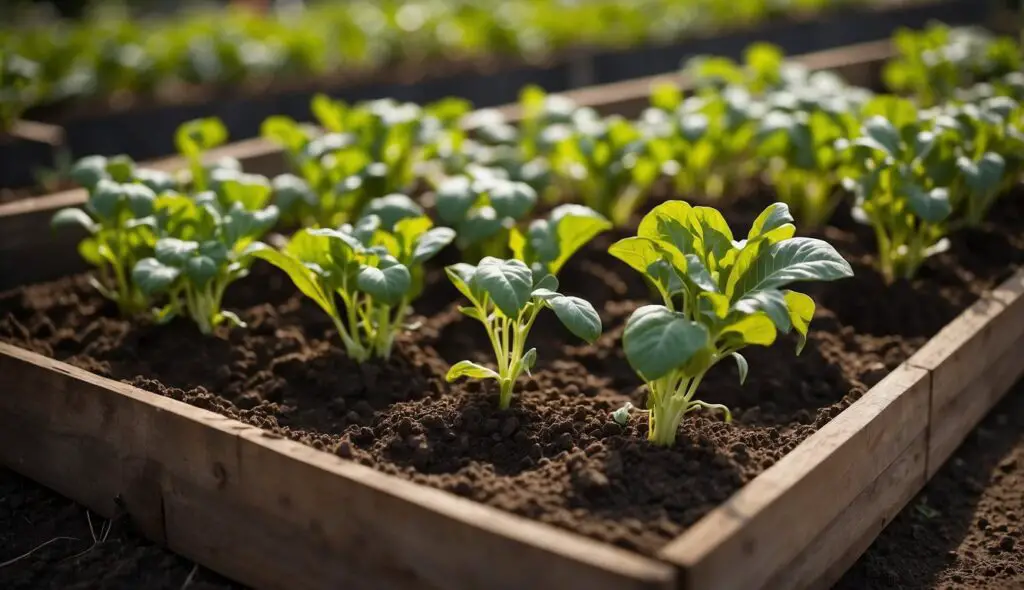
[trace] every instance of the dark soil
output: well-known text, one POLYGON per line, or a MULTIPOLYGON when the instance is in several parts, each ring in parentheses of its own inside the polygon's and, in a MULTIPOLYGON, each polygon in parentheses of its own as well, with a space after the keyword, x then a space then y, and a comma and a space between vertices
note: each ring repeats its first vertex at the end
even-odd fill
POLYGON ((836 590, 860 590, 868 588, 917 589, 1024 589, 1024 384, 1022 380, 988 416, 926 487, 885 530, 868 551, 836 586, 836 590))
MULTIPOLYGON (((979 296, 1024 263, 1024 200, 1014 195, 1001 201, 990 225, 955 236, 951 250, 930 260, 915 281, 886 287, 871 266, 870 233, 842 219, 823 233, 852 262, 857 278, 806 288, 819 304, 808 345, 799 359, 793 356, 794 341, 787 338, 770 348, 745 350, 751 368, 747 385, 740 388, 734 365, 713 368, 701 388, 701 398, 731 406, 737 419, 729 426, 713 415, 694 414, 686 418, 675 449, 656 448, 645 442, 646 419, 636 415, 625 429, 610 421, 609 414, 629 399, 642 408, 643 389, 621 352, 620 338, 626 317, 650 297, 640 277, 604 252, 614 236, 603 236, 573 259, 561 276, 564 290, 586 296, 601 313, 606 332, 593 347, 570 337, 552 317, 535 325, 530 344, 537 346, 540 358, 533 377, 522 380, 511 409, 498 412, 496 387, 478 382, 444 383, 447 366, 463 358, 489 363, 482 328, 456 311, 459 297, 436 267, 430 272, 426 294, 417 304, 423 327, 401 337, 391 361, 357 365, 345 358, 328 317, 298 295, 283 274, 264 266, 230 289, 227 307, 238 312, 251 326, 204 339, 184 320, 165 326, 125 321, 80 276, 0 294, 0 338, 116 379, 245 421, 387 472, 650 555, 842 411, 979 296)), ((732 206, 730 217, 740 235, 766 200, 763 195, 732 206)))
POLYGON ((90 513, 84 508, 8 470, 0 469, 0 588, 7 590, 182 590, 234 590, 242 587, 146 541, 132 530, 132 525, 126 517, 109 521, 90 513))

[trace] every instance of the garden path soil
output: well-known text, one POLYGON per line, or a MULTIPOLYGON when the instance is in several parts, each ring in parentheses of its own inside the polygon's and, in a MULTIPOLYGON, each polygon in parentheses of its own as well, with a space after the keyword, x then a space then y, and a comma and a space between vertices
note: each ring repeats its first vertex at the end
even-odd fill
MULTIPOLYGON (((749 349, 750 378, 742 389, 732 364, 712 369, 701 388, 701 398, 733 407, 735 420, 730 426, 717 417, 698 413, 687 418, 675 449, 658 449, 645 442, 646 419, 635 416, 625 429, 610 421, 609 414, 628 400, 642 407, 642 387, 625 360, 619 343, 625 319, 650 297, 640 277, 603 252, 614 236, 603 236, 572 260, 561 276, 564 291, 586 296, 601 313, 606 332, 593 347, 572 339, 551 317, 535 326, 531 339, 540 356, 533 378, 523 379, 510 410, 496 410, 496 388, 476 382, 444 383, 447 366, 466 357, 488 363, 483 329, 457 311, 458 296, 437 267, 430 272, 428 290, 416 309, 423 315, 421 329, 401 337, 391 361, 356 366, 343 355, 329 319, 298 295, 283 275, 264 266, 230 289, 227 306, 248 321, 250 327, 203 339, 185 320, 162 326, 119 320, 115 308, 90 289, 84 276, 0 294, 0 339, 281 434, 386 472, 650 555, 842 411, 979 296, 1024 262, 1024 200, 1015 195, 1002 200, 987 227, 955 236, 951 250, 930 260, 917 280, 887 288, 871 268, 870 233, 843 218, 823 233, 852 262, 857 278, 805 289, 819 304, 808 345, 800 358, 793 358, 793 339, 786 338, 769 349, 749 349)), ((767 200, 764 195, 742 200, 728 214, 740 234, 767 200)))
POLYGON ((7 590, 200 590, 240 590, 244 588, 202 568, 198 568, 191 562, 149 542, 133 531, 130 521, 126 518, 115 519, 108 525, 106 520, 93 514, 87 517, 88 510, 10 471, 0 468, 0 588, 7 590), (58 538, 13 564, 3 565, 54 539, 58 538), (109 526, 109 532, 104 538, 101 529, 109 526), (103 541, 94 544, 93 533, 103 541), (88 518, 92 519, 92 533, 88 518))
POLYGON ((964 590, 1024 588, 1024 384, 1022 380, 989 415, 917 497, 904 509, 837 585, 834 590, 861 590, 869 588, 920 590, 936 588, 964 590))

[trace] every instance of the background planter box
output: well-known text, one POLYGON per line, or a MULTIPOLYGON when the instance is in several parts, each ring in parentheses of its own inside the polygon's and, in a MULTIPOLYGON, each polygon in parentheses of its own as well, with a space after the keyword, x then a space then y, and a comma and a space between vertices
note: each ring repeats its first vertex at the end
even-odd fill
MULTIPOLYGON (((61 208, 83 205, 87 196, 86 190, 75 189, 50 195, 20 200, 0 206, 0 291, 19 285, 48 280, 84 270, 86 266, 79 256, 71 255, 84 234, 72 227, 55 233, 50 227, 50 218, 61 208)), ((894 53, 888 40, 823 51, 793 58, 813 69, 827 69, 835 71, 854 84, 870 86, 877 82, 882 64, 894 53)), ((581 105, 590 106, 605 114, 617 113, 628 117, 637 115, 648 105, 651 85, 661 82, 671 82, 685 86, 686 80, 678 73, 647 77, 572 91, 564 94, 581 105)), ((260 138, 231 144, 211 151, 209 159, 231 156, 241 161, 246 171, 271 176, 287 171, 287 164, 280 148, 260 138)), ((176 156, 141 164, 147 167, 165 170, 178 170, 186 167, 185 161, 176 156)), ((513 122, 519 115, 517 104, 510 104, 499 108, 513 122)))
MULTIPOLYGON (((501 67, 489 72, 468 72, 405 83, 390 82, 360 83, 336 77, 256 93, 232 94, 203 93, 173 105, 148 105, 126 110, 112 111, 75 109, 42 111, 30 115, 65 127, 70 152, 77 156, 94 154, 111 155, 126 153, 137 160, 154 158, 173 153, 172 135, 179 124, 195 118, 213 116, 223 119, 232 138, 256 137, 263 120, 276 113, 307 121, 311 97, 319 91, 351 102, 383 97, 423 103, 460 95, 482 108, 515 101, 522 86, 534 83, 553 93, 594 84, 605 84, 678 69, 683 59, 699 54, 713 54, 737 58, 751 42, 764 41, 778 45, 789 54, 798 54, 887 38, 899 27, 921 27, 931 20, 940 20, 953 25, 985 23, 988 12, 979 0, 938 0, 905 6, 897 3, 874 9, 840 9, 810 18, 790 19, 752 29, 720 32, 712 36, 691 38, 677 43, 649 46, 613 52, 589 53, 583 50, 545 65, 501 67)), ((0 186, 16 186, 0 168, 0 186)))

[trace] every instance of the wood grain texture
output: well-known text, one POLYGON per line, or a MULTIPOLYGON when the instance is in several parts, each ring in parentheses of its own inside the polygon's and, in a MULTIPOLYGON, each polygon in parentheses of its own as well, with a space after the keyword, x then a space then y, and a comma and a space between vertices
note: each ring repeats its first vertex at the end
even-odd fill
POLYGON ((927 429, 929 386, 928 372, 902 365, 841 414, 663 549, 658 556, 679 567, 682 587, 699 590, 753 588, 776 575, 799 555, 927 429))
POLYGON ((974 304, 943 329, 907 362, 911 365, 931 372, 933 382, 930 420, 932 433, 929 445, 928 476, 933 476, 959 444, 1024 371, 1024 270, 1021 270, 974 304))
POLYGON ((124 510, 147 536, 204 565, 257 588, 307 588, 311 590, 345 588, 563 588, 570 585, 596 589, 669 590, 675 583, 671 566, 367 468, 198 408, 131 387, 5 344, 0 344, 0 371, 4 385, 0 399, 0 462, 108 517, 124 510))
POLYGON ((791 562, 774 577, 761 586, 762 589, 783 590, 802 588, 814 590, 828 590, 850 568, 881 532, 925 484, 927 443, 927 432, 921 431, 906 450, 876 479, 791 562))

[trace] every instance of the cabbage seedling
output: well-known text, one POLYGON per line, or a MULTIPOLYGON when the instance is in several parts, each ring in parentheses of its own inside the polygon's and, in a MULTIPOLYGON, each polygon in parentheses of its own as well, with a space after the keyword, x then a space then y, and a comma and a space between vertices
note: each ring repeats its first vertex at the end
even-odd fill
POLYGON ((296 233, 281 251, 262 244, 250 248, 250 255, 264 260, 286 272, 298 289, 331 316, 349 358, 361 363, 372 358, 389 358, 396 335, 404 327, 410 304, 422 288, 422 266, 455 238, 450 228, 436 227, 425 216, 404 218, 396 222, 391 232, 382 229, 380 219, 374 214, 361 219, 355 226, 347 224, 338 229, 304 229, 296 233))
POLYGON ((230 284, 248 274, 250 261, 246 255, 247 248, 272 228, 277 221, 278 213, 276 206, 250 210, 237 201, 225 208, 220 205, 214 192, 204 192, 192 200, 182 195, 162 197, 164 207, 151 222, 165 234, 155 244, 153 255, 137 262, 132 270, 132 281, 149 297, 166 294, 170 301, 156 313, 157 321, 165 322, 177 316, 186 315, 193 320, 203 334, 211 334, 215 327, 225 322, 238 326, 246 325, 232 312, 222 309, 223 294, 230 284))
POLYGON ((177 129, 175 136, 175 144, 179 153, 187 159, 191 175, 193 190, 197 192, 209 189, 208 172, 201 161, 205 152, 224 143, 228 137, 227 129, 218 118, 204 118, 190 121, 183 124, 177 129))
POLYGON ((531 222, 525 235, 517 228, 513 228, 510 233, 509 246, 514 258, 525 262, 537 278, 550 274, 555 276, 574 253, 599 234, 611 228, 611 223, 601 215, 586 206, 571 204, 564 204, 555 208, 546 219, 538 219, 531 222))
POLYGON ((138 261, 152 254, 157 235, 144 221, 154 215, 157 195, 152 187, 161 188, 171 183, 162 173, 137 171, 129 159, 92 156, 80 160, 71 171, 72 177, 88 191, 88 198, 83 208, 66 208, 57 212, 51 222, 54 227, 79 226, 89 234, 78 245, 79 254, 90 264, 99 269, 99 276, 91 279, 93 286, 105 297, 115 302, 123 315, 131 315, 142 311, 149 306, 149 297, 132 279, 132 269, 138 261), (151 186, 135 181, 137 174, 148 179, 151 186))
POLYGON ((543 308, 550 307, 568 331, 592 344, 601 334, 601 319, 590 303, 577 297, 557 293, 558 283, 554 276, 548 275, 536 281, 529 267, 521 261, 484 257, 477 266, 461 263, 446 268, 449 279, 473 305, 459 308, 461 312, 483 324, 494 353, 497 371, 467 360, 460 361, 451 367, 445 378, 450 382, 464 376, 477 379, 493 379, 499 382, 499 409, 509 408, 516 380, 524 371, 529 373, 536 361, 536 348, 526 349, 526 341, 534 322, 543 308))
POLYGON ((736 240, 721 214, 710 207, 692 207, 683 201, 670 201, 655 208, 642 220, 636 236, 623 239, 610 246, 609 252, 642 274, 662 296, 662 304, 639 307, 628 319, 622 339, 627 360, 648 387, 649 441, 666 447, 674 443, 679 425, 687 412, 700 408, 719 410, 731 421, 729 409, 721 404, 709 404, 694 397, 708 369, 727 357, 736 361, 741 383, 746 379, 748 366, 740 351, 750 345, 769 346, 780 332, 794 331, 799 335, 798 354, 805 343, 815 304, 809 296, 782 288, 795 281, 829 281, 852 276, 851 267, 830 244, 817 239, 793 237, 795 230, 787 205, 777 202, 759 214, 745 240, 736 240))
POLYGON ((438 216, 442 222, 454 228, 458 236, 456 243, 463 252, 465 259, 478 260, 486 255, 505 255, 510 231, 519 220, 525 218, 533 209, 537 201, 537 194, 529 185, 491 176, 487 176, 474 179, 467 176, 456 176, 445 180, 436 191, 436 207, 438 216))

